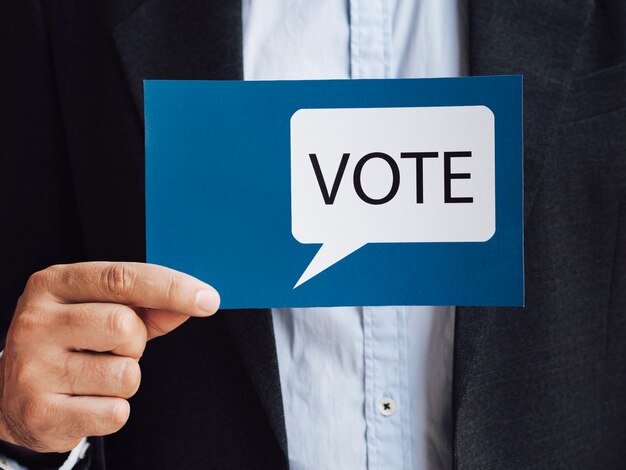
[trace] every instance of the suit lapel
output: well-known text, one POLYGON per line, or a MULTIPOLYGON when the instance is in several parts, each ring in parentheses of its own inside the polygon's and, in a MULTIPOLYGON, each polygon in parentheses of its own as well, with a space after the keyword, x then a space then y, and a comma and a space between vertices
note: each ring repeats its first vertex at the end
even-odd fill
MULTIPOLYGON (((527 221, 542 180, 544 171, 550 164, 552 144, 563 104, 571 79, 571 72, 576 63, 578 47, 591 13, 592 0, 579 0, 548 2, 540 0, 521 1, 469 0, 470 64, 470 75, 524 74, 524 143, 525 217, 527 221)), ((463 401, 472 373, 472 365, 487 335, 495 315, 511 314, 511 309, 495 308, 459 308, 456 315, 453 387, 453 403, 455 422, 463 411, 463 401)))
POLYGON ((546 166, 550 158, 553 139, 563 107, 564 99, 570 84, 572 69, 576 61, 580 40, 590 17, 593 0, 572 0, 568 1, 516 0, 507 1, 485 0, 469 0, 470 56, 470 75, 524 74, 524 163, 525 187, 525 212, 526 218, 531 209, 546 166))
MULTIPOLYGON (((185 79, 238 80, 243 78, 241 6, 239 1, 201 0, 131 0, 116 0, 112 2, 111 19, 113 35, 139 115, 143 118, 143 79, 185 79)), ((271 314, 269 310, 222 312, 223 320, 227 323, 240 352, 253 384, 283 452, 287 456, 287 444, 277 359, 271 314)))
POLYGON ((277 357, 272 319, 270 309, 248 309, 223 313, 236 344, 242 356, 244 363, 277 438, 283 453, 287 456, 287 439, 277 357))
POLYGON ((113 34, 134 100, 143 119, 143 79, 228 80, 243 79, 241 8, 239 1, 213 0, 156 0, 134 1, 114 0, 112 14, 113 34))

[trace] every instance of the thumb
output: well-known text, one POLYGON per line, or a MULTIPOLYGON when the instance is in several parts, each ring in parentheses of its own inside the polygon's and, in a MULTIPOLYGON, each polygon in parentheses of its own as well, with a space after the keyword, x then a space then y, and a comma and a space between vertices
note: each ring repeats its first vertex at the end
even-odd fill
POLYGON ((159 309, 135 308, 136 313, 145 324, 147 331, 147 339, 150 340, 168 333, 177 328, 191 317, 188 315, 182 314, 165 310, 159 309))

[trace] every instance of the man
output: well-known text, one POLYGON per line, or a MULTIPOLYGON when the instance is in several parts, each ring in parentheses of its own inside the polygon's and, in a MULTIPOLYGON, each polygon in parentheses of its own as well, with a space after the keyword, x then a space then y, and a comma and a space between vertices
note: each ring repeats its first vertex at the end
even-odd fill
MULTIPOLYGON (((453 375, 454 460, 459 469, 487 466, 514 468, 544 467, 619 468, 623 461, 626 434, 624 340, 626 333, 626 205, 624 115, 625 93, 624 8, 619 2, 603 3, 584 0, 551 5, 475 0, 469 4, 471 74, 525 73, 526 251, 527 307, 523 310, 457 308, 453 375)), ((141 78, 241 79, 241 18, 238 6, 219 2, 148 0, 133 2, 9 2, 2 29, 17 48, 2 49, 10 67, 4 130, 8 158, 3 164, 2 206, 10 208, 5 217, 2 307, 8 324, 16 301, 30 274, 51 264, 96 259, 128 261, 143 259, 143 189, 141 103, 141 78)), ((210 319, 190 322, 147 348, 141 362, 143 385, 132 406, 133 416, 122 432, 106 442, 107 459, 113 468, 229 467, 236 468, 280 468, 286 466, 287 440, 270 312, 225 312, 210 319)), ((78 300, 72 297, 86 279, 99 279, 123 303, 204 316, 189 300, 209 298, 208 312, 215 308, 217 299, 208 287, 190 279, 176 281, 186 292, 172 305, 162 299, 136 300, 124 288, 127 274, 106 264, 48 270, 30 280, 17 311, 23 313, 34 295, 61 304, 78 300)), ((9 392, 3 383, 2 416, 6 422, 8 405, 21 397, 16 387, 9 392)), ((152 275, 133 264, 132 278, 149 283, 152 275)), ((151 312, 138 311, 150 336, 151 312)), ((140 356, 142 348, 131 344, 123 355, 140 356)), ((156 312, 163 321, 179 322, 185 318, 156 312)), ((93 302, 111 301, 98 293, 88 298, 93 302)), ((32 329, 22 319, 22 339, 32 329)), ((3 359, 3 382, 11 363, 3 359)), ((97 466, 101 456, 92 448, 93 463, 97 466)), ((110 425, 119 427, 121 410, 110 425)), ((152 335, 166 328, 157 323, 152 335)), ((39 415, 31 411, 30 424, 39 415)))

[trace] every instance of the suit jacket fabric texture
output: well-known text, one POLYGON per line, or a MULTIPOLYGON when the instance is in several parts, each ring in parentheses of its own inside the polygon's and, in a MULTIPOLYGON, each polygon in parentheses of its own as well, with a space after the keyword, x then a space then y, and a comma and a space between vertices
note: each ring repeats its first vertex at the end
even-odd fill
MULTIPOLYGON (((626 79, 626 7, 621 1, 470 0, 470 70, 473 75, 524 73, 526 308, 458 308, 455 335, 453 400, 455 468, 623 468, 626 458, 626 79)), ((5 65, 1 78, 0 134, 3 147, 0 187, 2 231, 2 328, 6 330, 17 298, 29 274, 50 264, 92 260, 143 260, 145 256, 142 79, 242 79, 240 3, 224 0, 6 0, 0 7, 0 49, 5 65)), ((143 384, 133 400, 131 420, 121 432, 96 443, 91 468, 287 468, 287 444, 271 316, 268 310, 221 312, 209 319, 191 320, 174 333, 150 343, 142 360, 143 384)))

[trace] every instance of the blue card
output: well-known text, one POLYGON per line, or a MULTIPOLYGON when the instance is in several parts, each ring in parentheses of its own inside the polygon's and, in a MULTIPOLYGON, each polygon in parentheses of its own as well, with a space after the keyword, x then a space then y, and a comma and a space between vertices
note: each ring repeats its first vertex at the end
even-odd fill
POLYGON ((219 81, 145 81, 146 165, 146 226, 147 260, 189 273, 216 287, 221 294, 222 308, 248 308, 371 305, 478 305, 521 306, 524 300, 523 241, 522 76, 498 76, 434 79, 227 82, 219 81))

